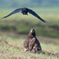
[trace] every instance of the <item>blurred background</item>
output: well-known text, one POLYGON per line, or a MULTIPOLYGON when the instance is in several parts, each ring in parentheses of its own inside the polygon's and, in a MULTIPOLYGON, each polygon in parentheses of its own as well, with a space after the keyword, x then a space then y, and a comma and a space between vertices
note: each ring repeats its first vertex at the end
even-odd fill
POLYGON ((45 24, 39 20, 35 17, 29 14, 28 17, 26 14, 25 16, 20 13, 20 12, 17 14, 11 16, 7 18, 2 20, 0 19, 1 20, 0 26, 0 30, 6 31, 10 32, 9 31, 15 32, 21 34, 28 34, 29 30, 32 28, 36 30, 37 35, 42 35, 40 36, 44 35, 43 36, 55 37, 59 38, 59 12, 58 14, 59 10, 59 0, 36 0, 38 1, 31 0, 27 0, 25 1, 27 2, 23 2, 26 0, 21 0, 22 1, 18 0, 17 1, 15 0, 0 0, 0 17, 1 18, 7 15, 13 11, 18 8, 27 7, 31 9, 37 13, 37 15, 38 13, 40 17, 44 19, 44 20, 48 22, 48 26, 47 24, 45 24))
MULTIPOLYGON (((20 45, 22 50, 22 46, 23 42, 26 38, 28 34, 31 29, 35 29, 38 40, 40 40, 43 50, 48 50, 48 49, 55 52, 57 52, 55 51, 59 52, 59 47, 58 49, 59 43, 59 0, 0 0, 0 35, 0 39, 4 41, 4 40, 11 43, 12 45, 13 47, 13 45, 17 46, 18 45, 16 44, 20 45), (30 14, 26 15, 22 15, 21 12, 15 14, 10 16, 10 17, 3 19, 1 19, 3 17, 7 15, 13 11, 18 8, 24 8, 22 7, 26 7, 30 9, 31 9, 37 13, 40 17, 46 21, 47 21, 47 24, 43 23, 43 22, 32 15, 30 14), (51 45, 46 45, 46 44, 50 44, 51 45), (52 46, 50 47, 48 48, 48 46, 52 46), (16 43, 15 41, 17 41, 17 44, 16 43), (17 39, 19 40, 16 40, 17 39), (22 39, 24 40, 21 40, 22 39), (18 42, 19 41, 21 42, 18 42)), ((1 46, 0 46, 1 48, 2 46, 2 44, 0 40, 1 46)), ((12 47, 11 50, 12 51, 14 51, 15 52, 12 47)), ((24 58, 27 58, 23 55, 22 58, 24 56, 24 58)), ((3 50, 5 49, 5 46, 3 46, 4 47, 3 50)), ((1 50, 2 52, 2 49, 0 48, 1 50)), ((7 48, 8 50, 10 49, 8 48, 7 48)), ((13 54, 11 53, 10 53, 11 55, 13 54)), ((5 45, 5 43, 3 44, 5 45)), ((17 49, 16 47, 15 49, 17 49)), ((14 54, 13 56, 15 56, 14 54)))

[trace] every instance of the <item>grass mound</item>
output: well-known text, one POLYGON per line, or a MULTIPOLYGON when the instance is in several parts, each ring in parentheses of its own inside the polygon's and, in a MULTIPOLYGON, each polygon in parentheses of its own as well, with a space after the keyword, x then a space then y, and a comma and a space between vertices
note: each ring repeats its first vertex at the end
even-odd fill
MULTIPOLYGON (((43 43, 43 42, 42 38, 40 41, 41 43, 42 49, 42 53, 38 54, 39 53, 33 54, 35 53, 25 52, 23 50, 23 43, 25 39, 19 38, 21 37, 16 36, 16 39, 14 35, 14 37, 11 37, 9 34, 9 38, 7 35, 1 35, 0 38, 0 58, 3 59, 18 59, 16 58, 23 59, 48 59, 46 58, 51 59, 58 59, 59 53, 59 47, 58 49, 59 43, 58 44, 58 45, 52 43, 46 44, 48 43, 43 43), (42 40, 42 43, 41 41, 42 40), (53 47, 53 48, 52 49, 52 47, 53 47)), ((55 42, 57 43, 57 39, 55 39, 56 41, 55 42)), ((47 38, 41 37, 45 39, 47 38)), ((47 41, 49 41, 48 38, 47 41)), ((23 36, 23 35, 22 34, 22 36, 23 36)), ((52 38, 51 39, 52 41, 52 38)), ((53 40, 53 42, 54 42, 54 41, 53 40)))

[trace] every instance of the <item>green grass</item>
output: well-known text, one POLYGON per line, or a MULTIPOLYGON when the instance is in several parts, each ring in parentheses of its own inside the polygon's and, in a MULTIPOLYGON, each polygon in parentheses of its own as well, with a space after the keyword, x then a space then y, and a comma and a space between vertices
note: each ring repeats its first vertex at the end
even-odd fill
MULTIPOLYGON (((7 18, 1 20, 0 18, 0 30, 5 31, 10 31, 20 34, 27 34, 30 30, 31 28, 35 29, 37 35, 50 37, 59 38, 59 16, 58 18, 59 14, 49 14, 43 15, 45 14, 40 14, 41 17, 46 21, 47 21, 47 24, 44 23, 35 17, 29 14, 29 16, 24 15, 20 14, 15 15, 17 14, 13 15, 7 18), (19 15, 20 15, 20 16, 19 17, 19 15)), ((4 15, 3 16, 8 15, 6 14, 4 15)), ((2 17, 2 16, 1 16, 1 17, 2 17)))
POLYGON ((59 47, 59 43, 58 42, 59 40, 54 38, 47 38, 47 37, 38 37, 39 40, 41 44, 42 47, 42 49, 45 52, 48 52, 47 54, 42 54, 42 53, 41 54, 37 54, 37 53, 35 54, 34 53, 26 52, 23 51, 23 43, 27 36, 25 35, 23 36, 23 35, 17 35, 17 34, 14 34, 12 33, 11 34, 7 32, 7 33, 6 32, 2 32, 0 33, 1 36, 0 36, 0 57, 1 59, 15 59, 15 58, 20 58, 20 59, 47 59, 48 58, 48 59, 58 59, 58 54, 57 54, 59 52, 59 48, 58 47, 59 47), (52 53, 50 55, 48 53, 52 53), (53 42, 51 40, 53 40, 53 42), (48 41, 48 43, 46 41, 48 41), (51 43, 49 41, 51 41, 51 43), (55 55, 53 55, 54 53, 55 55), (5 33, 3 34, 3 33, 5 33), (20 38, 20 37, 22 37, 20 38), (44 39, 44 41, 43 40, 44 39), (49 39, 51 39, 49 40, 49 39), (12 36, 13 35, 13 36, 12 36), (55 40, 54 40, 55 39, 55 40), (44 41, 45 41, 45 42, 44 41), (43 42, 44 42, 44 43, 43 42), (55 42, 55 43, 54 43, 55 42), (57 43, 57 44, 56 43, 57 43))
POLYGON ((57 12, 59 9, 58 10, 56 9, 50 9, 50 12, 48 7, 48 12, 47 9, 43 9, 42 7, 39 12, 39 8, 37 9, 32 8, 37 11, 41 18, 42 17, 46 22, 47 20, 47 24, 44 23, 35 17, 29 14, 28 16, 20 14, 19 13, 11 16, 7 18, 3 19, 1 19, 3 17, 9 14, 13 9, 11 10, 10 8, 10 11, 6 11, 8 10, 4 11, 2 9, 3 12, 0 11, 0 55, 0 59, 17 59, 15 58, 22 59, 59 59, 58 55, 59 57, 59 14, 57 12), (37 37, 40 42, 42 47, 43 53, 40 54, 36 53, 36 54, 28 52, 24 52, 23 49, 23 43, 27 36, 27 35, 29 32, 31 28, 35 29, 37 36, 37 37))
POLYGON ((57 10, 59 10, 59 8, 51 8, 49 9, 49 8, 41 8, 40 9, 38 8, 36 9, 36 8, 33 8, 34 10, 38 11, 38 10, 42 11, 42 12, 37 12, 40 15, 41 18, 43 18, 47 22, 47 24, 44 23, 38 19, 30 14, 28 16, 27 15, 22 15, 21 13, 17 13, 17 14, 12 15, 9 17, 4 19, 1 19, 3 17, 7 15, 14 9, 6 10, 6 11, 4 11, 2 10, 2 12, 0 10, 1 14, 0 14, 0 29, 1 31, 10 31, 10 32, 14 32, 19 34, 28 34, 29 31, 30 31, 31 28, 35 29, 37 35, 40 35, 40 36, 54 37, 54 38, 59 38, 59 14, 57 13, 57 10), (44 13, 43 11, 46 11, 47 13, 44 13), (54 10, 56 13, 52 12, 54 10), (52 11, 50 9, 52 9, 52 11), (46 10, 46 9, 48 9, 46 10), (50 10, 50 11, 49 10, 50 10), (47 11, 48 11, 48 12, 47 11), (43 12, 43 13, 42 12, 43 12))
MULTIPOLYGON (((42 17, 44 20, 47 21, 47 24, 46 24, 39 20, 40 20, 35 17, 29 14, 28 16, 24 15, 18 13, 18 14, 16 14, 4 19, 1 19, 3 17, 7 15, 11 12, 11 10, 9 11, 6 10, 6 11, 4 11, 2 10, 3 12, 0 11, 0 59, 16 59, 17 57, 18 59, 58 59, 59 57, 58 56, 59 56, 59 48, 58 47, 59 47, 59 14, 58 13, 52 13, 52 12, 50 13, 49 8, 48 11, 46 9, 40 9, 40 10, 42 13, 38 12, 39 9, 35 9, 38 13, 40 15, 40 17, 42 17), (38 40, 40 41, 42 47, 43 53, 39 54, 37 52, 35 55, 34 53, 26 52, 23 51, 23 43, 27 36, 27 35, 29 32, 31 28, 35 29, 37 35, 38 40), (48 13, 45 13, 47 11, 48 13), (43 10, 43 12, 42 11, 43 10), (44 12, 44 14, 43 13, 44 12), (50 37, 48 38, 48 37, 50 37), (46 53, 44 54, 44 53, 46 53), (52 37, 52 38, 51 38, 52 37)), ((52 10, 53 12, 57 12, 58 11, 57 9, 54 9, 54 11, 53 11, 53 9, 52 10)), ((34 9, 34 8, 33 8, 34 9)), ((13 9, 12 10, 13 10, 13 9)))

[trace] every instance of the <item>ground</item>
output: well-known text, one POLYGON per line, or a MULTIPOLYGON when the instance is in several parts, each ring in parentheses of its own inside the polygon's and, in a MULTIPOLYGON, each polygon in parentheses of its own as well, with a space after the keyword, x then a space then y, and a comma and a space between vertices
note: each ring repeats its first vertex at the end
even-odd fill
MULTIPOLYGON (((24 15, 20 14, 15 15, 11 16, 10 17, 5 19, 1 19, 3 17, 10 13, 12 10, 8 11, 8 9, 6 10, 3 9, 4 12, 1 12, 0 10, 1 14, 0 12, 0 59, 59 59, 59 15, 56 8, 56 12, 58 13, 55 13, 55 10, 53 14, 52 13, 48 11, 49 12, 44 12, 43 14, 43 11, 41 15, 39 12, 40 17, 41 17, 49 23, 47 25, 44 23, 40 21, 40 20, 29 14, 29 16, 24 15), (37 39, 38 39, 42 47, 43 52, 41 54, 37 54, 36 52, 36 54, 28 52, 24 52, 23 49, 23 43, 26 38, 28 33, 31 28, 35 29, 37 35, 37 39)), ((43 8, 41 11, 44 10, 43 8)), ((45 11, 47 11, 46 9, 45 11)))
POLYGON ((48 59, 46 58, 51 59, 58 59, 59 57, 59 47, 58 49, 59 45, 59 40, 55 38, 50 38, 46 37, 38 36, 37 37, 39 40, 41 44, 43 51, 43 52, 39 54, 37 52, 36 54, 28 52, 24 52, 23 49, 23 43, 27 36, 28 35, 20 35, 13 33, 7 33, 9 32, 5 33, 7 32, 3 33, 5 32, 0 32, 0 58, 3 59, 48 59))

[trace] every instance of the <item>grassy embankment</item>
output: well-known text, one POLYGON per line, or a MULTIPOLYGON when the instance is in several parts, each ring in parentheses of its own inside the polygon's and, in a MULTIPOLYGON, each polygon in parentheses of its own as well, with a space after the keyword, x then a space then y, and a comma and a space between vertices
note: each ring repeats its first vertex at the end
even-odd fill
POLYGON ((27 36, 25 35, 19 35, 11 33, 0 32, 0 58, 3 59, 18 59, 16 58, 21 59, 48 59, 46 58, 51 59, 58 59, 59 57, 59 47, 58 49, 59 45, 59 40, 55 38, 42 37, 38 36, 37 37, 41 44, 42 49, 43 53, 39 54, 36 53, 36 54, 28 52, 24 52, 23 49, 23 43, 27 36))

